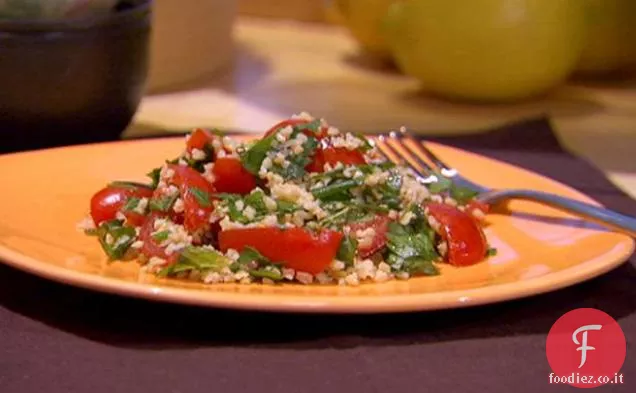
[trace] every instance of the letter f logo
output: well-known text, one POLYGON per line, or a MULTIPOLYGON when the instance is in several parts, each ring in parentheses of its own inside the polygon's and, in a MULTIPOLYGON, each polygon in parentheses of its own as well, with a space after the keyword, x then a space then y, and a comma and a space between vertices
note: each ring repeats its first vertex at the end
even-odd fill
POLYGON ((572 336, 572 339, 575 344, 580 345, 577 349, 577 351, 581 351, 581 362, 578 368, 581 368, 585 364, 586 360, 586 355, 588 350, 595 350, 596 348, 587 345, 588 341, 588 330, 600 330, 602 327, 602 325, 586 325, 582 326, 575 330, 572 336), (577 335, 582 332, 582 338, 581 342, 577 339, 577 335))

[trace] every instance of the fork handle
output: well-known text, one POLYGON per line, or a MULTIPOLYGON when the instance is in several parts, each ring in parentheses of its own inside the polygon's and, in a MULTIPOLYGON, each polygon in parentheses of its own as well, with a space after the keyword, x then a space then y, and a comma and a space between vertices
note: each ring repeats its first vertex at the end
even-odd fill
POLYGON ((626 234, 632 237, 636 237, 636 218, 624 215, 614 211, 605 208, 568 198, 556 195, 532 190, 510 189, 508 190, 493 190, 479 195, 477 199, 483 202, 490 204, 510 199, 520 199, 539 202, 577 215, 604 226, 626 234))

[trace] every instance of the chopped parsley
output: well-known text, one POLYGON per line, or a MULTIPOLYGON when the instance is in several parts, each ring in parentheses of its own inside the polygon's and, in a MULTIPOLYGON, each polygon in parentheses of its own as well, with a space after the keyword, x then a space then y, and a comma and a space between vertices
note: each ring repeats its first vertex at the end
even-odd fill
POLYGON ((311 132, 315 135, 317 135, 318 134, 321 127, 321 121, 318 119, 316 119, 306 123, 296 124, 298 125, 293 126, 294 130, 298 132, 307 130, 311 132))
POLYGON ((450 178, 446 177, 439 173, 435 173, 436 181, 427 185, 430 192, 435 194, 444 193, 448 194, 452 198, 459 204, 466 204, 480 193, 470 188, 458 186, 450 178))
POLYGON ((456 185, 453 185, 450 190, 450 194, 451 198, 455 199, 459 204, 465 204, 469 202, 477 196, 479 195, 479 192, 469 188, 464 187, 460 187, 456 185))
POLYGON ((261 190, 257 190, 243 197, 237 194, 222 193, 214 194, 214 196, 222 200, 221 201, 220 207, 226 209, 230 220, 243 224, 260 220, 269 213, 264 201, 265 193, 261 190), (251 207, 255 213, 253 218, 251 219, 245 216, 244 212, 246 207, 251 207), (243 209, 239 210, 237 204, 243 203, 243 209))
POLYGON ((302 145, 303 151, 299 154, 289 154, 287 157, 287 162, 286 166, 276 165, 273 166, 272 171, 281 175, 285 180, 302 178, 306 173, 305 167, 311 163, 313 155, 314 155, 319 143, 315 137, 309 136, 306 141, 302 145))
POLYGON ((188 189, 189 193, 194 196, 198 204, 202 207, 207 208, 212 206, 209 193, 199 188, 195 187, 191 187, 189 188, 188 189))
POLYGON ((277 213, 282 214, 293 213, 301 208, 300 207, 300 206, 292 202, 284 200, 278 200, 277 203, 277 213))
POLYGON ((152 189, 152 186, 147 184, 137 182, 129 181, 114 181, 110 183, 109 182, 109 186, 114 187, 125 188, 136 189, 141 188, 152 189))
POLYGON ((486 256, 489 257, 496 256, 497 254, 497 249, 492 247, 487 249, 486 256))
POLYGON ((280 269, 274 268, 270 266, 265 267, 260 269, 253 269, 248 272, 252 277, 259 278, 265 278, 269 279, 273 281, 279 281, 283 280, 283 275, 280 269))
POLYGON ((337 252, 336 258, 341 261, 344 262, 349 266, 353 264, 356 255, 357 245, 357 240, 352 236, 344 236, 337 252))
POLYGON ((164 231, 158 232, 152 235, 153 240, 160 244, 168 239, 171 231, 165 230, 164 231))
POLYGON ((390 171, 389 177, 385 183, 379 184, 376 188, 380 196, 378 202, 387 206, 388 208, 398 210, 400 209, 401 203, 400 192, 402 184, 402 177, 395 171, 390 171))
POLYGON ((293 125, 289 140, 295 139, 300 132, 307 136, 306 140, 302 143, 302 152, 295 154, 291 151, 292 147, 286 144, 280 144, 276 138, 277 134, 285 127, 278 128, 276 131, 254 143, 245 151, 240 156, 243 167, 249 172, 255 175, 259 173, 262 163, 268 155, 273 156, 280 152, 284 155, 286 160, 285 164, 272 164, 271 171, 280 175, 286 180, 302 178, 306 173, 305 167, 310 164, 313 156, 319 145, 318 139, 315 136, 320 128, 320 121, 314 121, 307 123, 293 125), (302 131, 311 131, 309 135, 302 131))
POLYGON ((189 246, 181 250, 177 262, 161 270, 158 274, 160 276, 172 276, 182 272, 197 271, 201 271, 206 272, 210 271, 215 272, 219 272, 225 267, 229 265, 230 261, 228 258, 216 251, 202 247, 189 246))
POLYGON ((140 202, 141 199, 137 197, 130 197, 126 202, 122 208, 123 211, 131 211, 135 210, 138 206, 140 202))
POLYGON ((314 197, 324 202, 337 201, 346 201, 351 199, 351 195, 349 191, 354 188, 358 187, 363 183, 356 179, 349 179, 337 182, 318 188, 311 190, 314 197))
POLYGON ((251 193, 244 197, 243 201, 244 201, 245 206, 249 206, 253 208, 256 212, 256 216, 262 216, 267 214, 268 210, 265 204, 264 199, 265 194, 262 190, 258 190, 251 193))
POLYGON ((123 259, 131 245, 136 239, 136 232, 134 228, 123 225, 122 221, 118 220, 112 220, 101 223, 99 227, 94 230, 94 234, 98 237, 100 245, 107 255, 110 260, 119 260, 123 259))
POLYGON ((395 270, 408 272, 411 274, 419 274, 432 275, 437 274, 437 269, 433 263, 439 256, 435 248, 434 235, 432 229, 424 227, 424 222, 417 221, 413 224, 406 226, 393 222, 389 224, 387 236, 387 255, 386 259, 392 266, 395 270))
POLYGON ((453 184, 452 180, 438 173, 434 175, 438 180, 427 185, 427 187, 431 193, 438 194, 443 192, 447 192, 452 188, 453 184))
POLYGON ((149 176, 152 182, 151 187, 154 189, 156 189, 160 181, 161 168, 155 168, 147 174, 148 178, 149 176))
POLYGON ((205 171, 204 165, 212 161, 212 157, 214 157, 214 151, 210 144, 205 144, 202 149, 205 155, 204 159, 198 160, 193 159, 195 158, 187 157, 182 157, 183 160, 186 161, 187 165, 192 168, 201 173, 205 171))
POLYGON ((176 201, 179 195, 166 195, 150 199, 148 206, 151 211, 168 212, 172 207, 176 201))
POLYGON ((261 166, 276 139, 276 133, 272 133, 272 134, 260 140, 255 143, 241 155, 241 163, 246 170, 254 175, 259 173, 261 166))
POLYGON ((424 259, 416 257, 404 259, 404 264, 403 269, 411 275, 421 275, 432 276, 439 275, 439 269, 435 266, 431 260, 424 259))
POLYGON ((247 271, 252 277, 259 278, 267 278, 274 281, 279 281, 283 280, 283 276, 279 264, 274 263, 264 256, 258 251, 251 247, 245 247, 239 255, 238 259, 230 268, 234 271, 240 270, 241 268, 247 271))

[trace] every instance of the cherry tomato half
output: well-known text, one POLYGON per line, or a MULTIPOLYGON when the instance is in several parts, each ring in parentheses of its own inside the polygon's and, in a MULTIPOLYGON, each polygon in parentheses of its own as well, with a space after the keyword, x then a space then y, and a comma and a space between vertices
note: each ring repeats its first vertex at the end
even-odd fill
POLYGON ((226 230, 219 233, 219 247, 224 252, 231 248, 240 251, 249 246, 257 250, 271 261, 280 263, 287 267, 312 274, 318 274, 327 268, 335 259, 343 234, 339 232, 328 230, 324 230, 316 234, 311 233, 303 228, 288 228, 284 229, 272 227, 266 228, 251 228, 226 230))
POLYGON ((168 261, 168 263, 174 263, 178 258, 178 252, 175 252, 169 255, 165 253, 165 248, 160 246, 160 244, 151 236, 154 231, 154 224, 159 215, 152 213, 146 217, 139 234, 139 240, 143 241, 143 245, 140 251, 140 253, 144 255, 148 258, 156 257, 164 259, 168 261))
POLYGON ((485 259, 487 248, 487 244, 485 236, 482 229, 474 218, 468 213, 462 211, 453 206, 442 203, 428 203, 426 206, 430 215, 436 219, 441 225, 439 235, 448 243, 448 259, 450 264, 458 266, 466 266, 475 264, 485 259))
POLYGON ((310 172, 324 172, 324 165, 328 163, 333 167, 339 162, 346 166, 347 165, 361 165, 366 163, 363 153, 358 150, 352 150, 342 147, 325 147, 317 149, 312 161, 306 169, 310 172))
POLYGON ((214 136, 209 131, 204 129, 198 128, 191 133, 186 145, 187 150, 191 151, 195 149, 203 150, 206 145, 211 142, 214 136))
POLYGON ((174 170, 174 176, 172 182, 180 188, 180 193, 184 203, 184 228, 190 232, 196 231, 207 226, 209 222, 209 218, 213 210, 212 199, 212 195, 215 191, 214 186, 197 171, 191 167, 180 165, 171 164, 169 167, 174 170))
POLYGON ((365 258, 379 251, 385 247, 387 242, 387 238, 386 235, 388 231, 388 224, 392 221, 387 215, 379 215, 372 219, 360 222, 349 224, 348 227, 353 234, 360 230, 365 230, 369 228, 373 228, 375 232, 373 240, 369 245, 358 245, 358 249, 357 249, 359 257, 365 258))
POLYGON ((212 172, 215 177, 214 186, 217 192, 226 193, 249 194, 256 186, 256 181, 253 175, 246 170, 244 168, 238 159, 231 157, 221 157, 216 160, 212 172))
MULTIPOLYGON (((123 207, 128 200, 133 197, 140 198, 149 198, 153 195, 153 190, 145 187, 125 186, 107 186, 93 195, 90 202, 90 214, 96 226, 103 222, 115 219, 117 214, 123 207)), ((126 216, 128 223, 134 226, 142 225, 143 219, 143 215, 132 211, 121 212, 126 216)))

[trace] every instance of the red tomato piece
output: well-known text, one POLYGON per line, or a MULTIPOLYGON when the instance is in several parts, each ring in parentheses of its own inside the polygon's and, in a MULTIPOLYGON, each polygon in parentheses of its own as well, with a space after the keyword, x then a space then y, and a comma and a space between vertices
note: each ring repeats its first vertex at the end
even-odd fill
POLYGON ((186 145, 187 150, 191 151, 195 149, 203 150, 206 145, 212 141, 214 135, 207 130, 198 128, 191 133, 186 145))
POLYGON ((282 263, 289 268, 312 274, 318 274, 327 268, 335 258, 343 236, 339 231, 324 230, 319 233, 314 234, 302 228, 288 228, 284 229, 273 227, 267 228, 253 228, 225 230, 219 233, 219 248, 224 252, 231 248, 240 251, 249 246, 257 250, 264 256, 274 262, 282 263))
POLYGON ((159 216, 155 214, 149 214, 146 218, 141 228, 139 236, 139 240, 143 241, 143 245, 140 252, 148 258, 156 257, 164 259, 171 263, 176 262, 178 256, 177 252, 167 255, 164 248, 151 236, 154 231, 154 222, 159 216))
POLYGON ((375 232, 375 235, 371 244, 363 246, 359 245, 357 249, 358 254, 361 258, 365 258, 379 251, 385 247, 387 242, 387 238, 386 235, 388 231, 388 224, 392 221, 387 215, 379 215, 374 218, 369 220, 347 225, 353 234, 360 230, 365 230, 369 228, 373 228, 375 232))
POLYGON ((184 203, 184 227, 190 232, 196 231, 205 227, 208 225, 210 216, 213 211, 212 199, 212 195, 215 191, 214 186, 197 171, 190 167, 171 164, 169 167, 174 170, 175 174, 172 180, 173 183, 180 188, 180 193, 184 203))
POLYGON ((231 157, 224 157, 216 159, 212 172, 215 178, 214 187, 217 192, 227 193, 248 194, 256 187, 256 181, 253 175, 246 170, 244 168, 238 159, 231 157))
POLYGON ((328 163, 333 166, 340 162, 344 165, 362 165, 366 163, 363 153, 358 150, 351 150, 341 147, 336 148, 334 147, 324 147, 317 150, 312 162, 305 168, 310 172, 324 172, 324 165, 328 163))
POLYGON ((139 240, 143 241, 143 245, 140 251, 142 254, 149 258, 153 257, 166 258, 165 249, 163 248, 153 239, 152 234, 154 231, 154 222, 159 216, 155 214, 150 214, 146 219, 140 231, 139 236, 139 240))
MULTIPOLYGON (((140 198, 149 198, 153 195, 153 190, 145 187, 123 186, 107 186, 93 195, 90 204, 90 213, 94 223, 98 226, 101 222, 112 220, 116 218, 116 214, 120 211, 128 200, 133 197, 140 198)), ((122 212, 126 217, 128 223, 134 226, 141 225, 144 216, 138 213, 132 211, 122 212)))
POLYGON ((487 244, 485 236, 482 229, 477 222, 470 214, 462 211, 453 206, 442 203, 428 203, 426 206, 430 215, 436 219, 441 225, 439 235, 448 243, 448 251, 447 256, 450 264, 457 266, 466 266, 475 264, 485 259, 487 248, 487 244))

